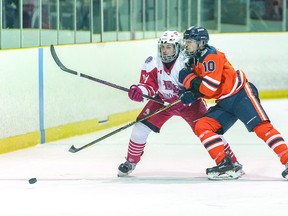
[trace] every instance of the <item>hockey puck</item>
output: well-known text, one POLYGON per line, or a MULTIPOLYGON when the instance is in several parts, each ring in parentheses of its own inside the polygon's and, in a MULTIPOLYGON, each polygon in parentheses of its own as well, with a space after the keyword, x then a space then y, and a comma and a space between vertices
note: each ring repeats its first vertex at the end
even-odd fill
POLYGON ((32 178, 30 179, 29 180, 29 184, 33 184, 37 182, 37 179, 36 178, 32 178))

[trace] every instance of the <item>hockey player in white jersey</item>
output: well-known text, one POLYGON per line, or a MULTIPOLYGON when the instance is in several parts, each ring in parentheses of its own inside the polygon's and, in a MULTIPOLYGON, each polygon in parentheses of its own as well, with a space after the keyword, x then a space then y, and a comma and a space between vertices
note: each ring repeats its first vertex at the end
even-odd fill
MULTIPOLYGON (((158 52, 148 57, 145 62, 141 71, 140 79, 139 83, 131 86, 128 95, 131 100, 139 102, 143 102, 143 94, 151 96, 155 96, 166 102, 171 103, 179 99, 180 92, 184 90, 184 86, 179 81, 179 72, 184 66, 185 60, 180 51, 181 49, 181 36, 179 32, 175 31, 165 31, 159 39, 158 44, 158 52)), ((121 177, 126 176, 134 170, 136 165, 140 160, 143 154, 147 139, 149 135, 152 131, 159 133, 161 128, 165 122, 174 116, 180 116, 186 121, 194 132, 195 122, 206 113, 207 109, 205 101, 201 98, 197 99, 195 98, 193 104, 185 105, 180 102, 170 108, 134 125, 131 136, 129 141, 128 150, 126 158, 126 162, 122 163, 118 168, 118 176, 121 177)), ((163 106, 155 101, 149 100, 137 118, 140 119, 154 112, 163 106)), ((239 175, 244 174, 241 164, 237 162, 237 158, 232 151, 228 143, 227 143, 222 136, 224 142, 226 142, 225 149, 229 154, 231 159, 235 166, 235 170, 239 175)))

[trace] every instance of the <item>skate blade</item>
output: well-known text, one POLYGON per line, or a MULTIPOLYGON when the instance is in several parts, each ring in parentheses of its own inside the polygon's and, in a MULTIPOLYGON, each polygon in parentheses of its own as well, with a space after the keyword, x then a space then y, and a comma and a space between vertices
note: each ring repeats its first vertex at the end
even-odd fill
POLYGON ((127 173, 121 172, 119 169, 117 176, 120 177, 125 177, 129 176, 130 173, 132 173, 132 170, 127 173))
POLYGON ((221 174, 218 172, 214 172, 207 174, 209 180, 213 180, 217 181, 222 180, 236 180, 240 178, 241 176, 242 175, 238 174, 234 171, 226 171, 225 173, 221 174))
POLYGON ((239 177, 239 178, 245 175, 246 173, 242 170, 238 170, 240 171, 236 171, 236 173, 239 177))
POLYGON ((124 177, 128 176, 128 173, 124 173, 119 171, 117 175, 117 177, 124 177))

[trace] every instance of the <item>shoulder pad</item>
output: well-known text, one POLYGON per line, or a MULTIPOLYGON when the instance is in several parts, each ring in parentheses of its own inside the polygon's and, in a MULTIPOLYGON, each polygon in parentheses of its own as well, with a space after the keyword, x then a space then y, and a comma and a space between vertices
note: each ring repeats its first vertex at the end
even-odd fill
POLYGON ((214 47, 210 46, 206 46, 208 47, 202 52, 200 59, 199 57, 199 61, 202 62, 202 61, 207 55, 212 54, 216 54, 217 52, 217 51, 214 47))

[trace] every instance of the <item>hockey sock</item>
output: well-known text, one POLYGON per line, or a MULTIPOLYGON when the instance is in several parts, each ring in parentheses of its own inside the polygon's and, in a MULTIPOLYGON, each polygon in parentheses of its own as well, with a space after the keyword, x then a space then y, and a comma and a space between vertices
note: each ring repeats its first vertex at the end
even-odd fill
POLYGON ((224 144, 220 136, 221 135, 219 135, 215 133, 221 126, 217 121, 211 118, 207 117, 203 117, 196 123, 195 128, 195 133, 198 137, 208 152, 211 158, 218 164, 225 158, 226 154, 224 151, 224 144))
POLYGON ((137 164, 140 161, 141 157, 143 154, 146 142, 149 135, 152 130, 148 127, 145 125, 141 123, 136 123, 133 128, 129 143, 127 156, 126 159, 130 162, 137 164))
POLYGON ((280 158, 280 160, 282 164, 286 164, 288 161, 288 149, 286 144, 283 138, 280 133, 276 130, 270 122, 266 121, 255 127, 254 131, 260 139, 261 138, 280 158))
POLYGON ((200 139, 202 143, 208 152, 210 156, 214 161, 215 159, 216 164, 218 164, 223 160, 226 155, 224 149, 224 145, 220 136, 212 132, 208 132, 202 137, 200 139))
POLYGON ((128 148, 127 158, 126 159, 130 162, 137 164, 140 160, 143 153, 143 151, 145 147, 145 143, 143 144, 136 143, 131 140, 130 140, 128 148))
POLYGON ((233 163, 234 163, 238 160, 237 159, 229 144, 228 144, 223 135, 220 135, 221 138, 224 144, 224 150, 227 154, 227 151, 230 155, 232 162, 233 163))

